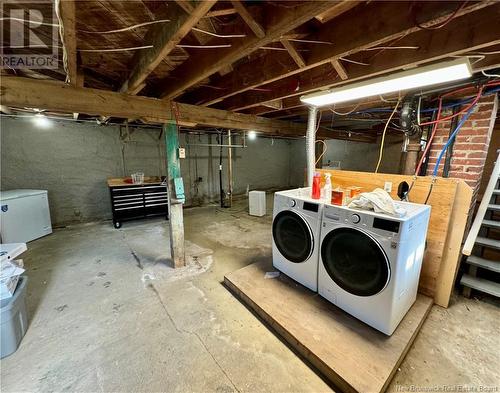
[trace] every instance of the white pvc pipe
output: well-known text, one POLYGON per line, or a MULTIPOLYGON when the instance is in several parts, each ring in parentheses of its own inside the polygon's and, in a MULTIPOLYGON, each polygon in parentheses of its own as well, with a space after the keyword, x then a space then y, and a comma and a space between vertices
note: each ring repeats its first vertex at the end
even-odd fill
POLYGON ((317 107, 310 107, 309 112, 308 123, 306 135, 306 150, 307 172, 307 183, 308 187, 312 187, 313 178, 315 170, 315 139, 316 127, 317 107))

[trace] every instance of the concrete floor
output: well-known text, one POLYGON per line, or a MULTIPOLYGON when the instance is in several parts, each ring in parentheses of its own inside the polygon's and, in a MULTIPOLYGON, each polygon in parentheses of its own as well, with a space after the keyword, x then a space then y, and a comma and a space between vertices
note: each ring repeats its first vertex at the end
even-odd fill
MULTIPOLYGON (((185 213, 188 267, 174 271, 169 265, 168 222, 158 219, 125 223, 120 230, 115 230, 109 222, 76 226, 55 231, 52 235, 30 243, 24 258, 29 278, 28 302, 30 327, 18 351, 1 362, 1 387, 4 392, 37 391, 108 392, 112 391, 225 392, 326 392, 332 389, 248 310, 221 283, 225 273, 271 256, 270 215, 260 218, 247 216, 244 203, 238 203, 234 209, 222 211, 214 207, 189 209, 185 213)), ((455 297, 450 309, 434 308, 390 386, 389 391, 411 391, 411 385, 425 386, 462 385, 495 387, 499 387, 500 311, 495 304, 455 297)))

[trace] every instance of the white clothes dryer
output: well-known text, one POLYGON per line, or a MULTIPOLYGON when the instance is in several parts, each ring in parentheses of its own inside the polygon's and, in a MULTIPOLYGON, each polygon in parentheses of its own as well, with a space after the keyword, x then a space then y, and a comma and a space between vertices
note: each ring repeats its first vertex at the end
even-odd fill
POLYGON ((309 197, 311 188, 302 188, 275 193, 274 200, 272 232, 273 241, 272 246, 273 266, 280 271, 301 284, 312 290, 317 291, 318 274, 319 240, 321 226, 322 202, 309 197))
POLYGON ((405 209, 407 213, 404 217, 399 218, 363 210, 325 204, 323 211, 318 279, 318 293, 340 308, 383 333, 391 335, 416 299, 421 266, 426 243, 426 237, 430 213, 430 206, 404 202, 396 202, 397 206, 405 209))

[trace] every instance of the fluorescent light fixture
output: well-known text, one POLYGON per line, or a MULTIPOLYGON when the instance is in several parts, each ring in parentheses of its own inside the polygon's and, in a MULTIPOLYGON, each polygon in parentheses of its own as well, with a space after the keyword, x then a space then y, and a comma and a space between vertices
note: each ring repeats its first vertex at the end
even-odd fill
POLYGON ((50 127, 51 123, 51 122, 46 116, 41 113, 37 113, 33 118, 33 122, 39 127, 42 128, 46 128, 50 127))
POLYGON ((302 102, 316 107, 320 107, 342 102, 352 101, 367 97, 380 95, 403 90, 408 90, 421 87, 444 83, 461 79, 465 79, 472 76, 472 71, 468 59, 457 59, 457 60, 420 67, 386 76, 351 84, 336 88, 299 97, 302 102))
POLYGON ((249 131, 247 135, 249 140, 255 140, 257 136, 257 133, 256 132, 252 130, 253 131, 249 131))

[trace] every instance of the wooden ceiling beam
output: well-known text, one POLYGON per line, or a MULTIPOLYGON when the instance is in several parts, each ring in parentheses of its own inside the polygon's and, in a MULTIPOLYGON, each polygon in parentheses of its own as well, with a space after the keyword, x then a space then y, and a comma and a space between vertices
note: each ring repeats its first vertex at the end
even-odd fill
MULTIPOLYGON (((337 72, 333 71, 331 64, 325 64, 298 75, 291 76, 269 85, 267 91, 249 91, 227 99, 217 106, 221 108, 238 111, 261 105, 264 102, 306 94, 320 89, 334 87, 359 80, 366 79, 436 61, 446 59, 452 56, 462 55, 488 47, 500 44, 500 37, 492 27, 500 18, 500 4, 483 9, 457 19, 456 21, 438 30, 423 30, 412 34, 397 43, 403 46, 415 47, 419 49, 406 49, 394 51, 386 51, 368 60, 369 66, 343 62, 342 66, 349 79, 343 80, 337 76, 337 72)), ((473 63, 473 69, 479 70, 486 61, 473 63)))
POLYGON ((76 87, 58 81, 45 81, 26 78, 3 76, 0 91, 0 100, 3 105, 13 107, 35 107, 51 111, 71 113, 75 112, 98 116, 126 118, 143 118, 153 122, 163 123, 172 121, 175 117, 171 110, 173 105, 177 106, 180 124, 194 124, 235 129, 254 130, 271 135, 292 136, 305 136, 306 125, 288 122, 250 115, 179 103, 173 103, 167 100, 136 96, 110 91, 76 87))
POLYGON ((345 68, 341 62, 341 60, 332 60, 331 64, 337 73, 341 80, 345 80, 349 79, 348 73, 347 72, 345 68))
POLYGON ((75 0, 66 0, 64 1, 60 1, 60 12, 62 21, 64 28, 64 33, 62 39, 66 54, 67 61, 66 68, 68 82, 75 85, 77 84, 78 75, 77 49, 76 34, 76 21, 75 0))
POLYGON ((332 6, 329 1, 308 1, 291 8, 268 6, 274 8, 263 10, 268 22, 263 27, 266 32, 265 38, 253 37, 248 37, 244 40, 232 40, 231 48, 219 48, 199 56, 192 56, 170 74, 170 78, 163 88, 163 92, 159 95, 163 98, 172 98, 181 94, 186 90, 227 66, 248 55, 259 48, 277 40, 283 35, 301 25, 332 6))
POLYGON ((306 66, 306 64, 302 56, 301 55, 291 42, 287 40, 282 40, 280 41, 284 47, 288 52, 292 59, 294 60, 298 67, 302 68, 306 66))
MULTIPOLYGON (((231 73, 210 84, 218 90, 193 91, 183 97, 183 101, 204 105, 212 105, 234 95, 239 94, 265 84, 271 83, 303 72, 357 52, 391 41, 421 30, 416 24, 415 17, 423 25, 432 24, 442 20, 455 12, 457 17, 471 13, 485 7, 491 9, 500 7, 498 3, 490 1, 471 3, 457 11, 457 3, 451 2, 424 2, 418 3, 419 8, 417 16, 408 2, 371 2, 365 5, 361 5, 344 13, 322 26, 317 33, 309 35, 305 39, 331 42, 332 45, 318 44, 310 46, 310 51, 304 57, 306 66, 302 68, 297 68, 296 63, 285 54, 270 54, 253 61, 241 64, 231 73), (368 24, 363 22, 370 20, 368 24)), ((458 24, 453 21, 446 26, 458 24)), ((432 30, 435 34, 441 30, 432 30)), ((453 41, 451 36, 448 41, 453 41)))
POLYGON ((185 6, 185 10, 189 4, 189 13, 174 3, 168 4, 171 9, 170 22, 154 25, 147 33, 145 37, 145 43, 152 45, 154 47, 145 50, 137 51, 133 58, 130 73, 127 79, 121 87, 120 92, 135 94, 140 91, 139 87, 142 86, 146 78, 191 30, 210 9, 215 4, 215 0, 206 0, 197 2, 195 6, 185 2, 178 2, 185 6))
POLYGON ((226 8, 228 9, 213 10, 208 12, 204 17, 204 18, 208 18, 224 16, 231 15, 237 13, 236 9, 234 8, 226 8))
POLYGON ((256 36, 260 38, 264 38, 266 34, 263 28, 254 18, 246 8, 239 0, 234 0, 236 1, 232 1, 233 6, 237 12, 247 25, 253 32, 256 36))
POLYGON ((335 6, 328 10, 316 16, 316 19, 320 21, 321 23, 325 23, 331 20, 354 7, 363 2, 364 1, 360 1, 353 0, 349 1, 339 1, 335 6))

